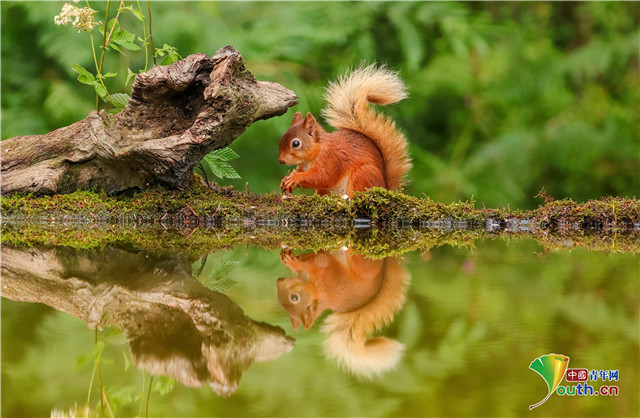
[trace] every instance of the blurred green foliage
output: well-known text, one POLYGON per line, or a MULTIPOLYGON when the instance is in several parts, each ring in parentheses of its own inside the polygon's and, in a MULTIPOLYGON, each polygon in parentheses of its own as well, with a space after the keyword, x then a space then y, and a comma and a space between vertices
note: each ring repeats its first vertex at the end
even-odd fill
MULTIPOLYGON (((323 88, 329 80, 361 63, 377 61, 398 69, 409 86, 410 98, 385 110, 407 134, 414 162, 409 192, 446 202, 473 197, 482 205, 533 208, 539 202, 533 198, 543 188, 552 196, 580 201, 610 195, 633 197, 640 189, 640 119, 639 46, 640 3, 634 2, 272 2, 152 2, 154 43, 175 45, 182 56, 200 51, 211 55, 222 46, 232 43, 244 56, 248 67, 259 79, 275 81, 297 92, 300 104, 293 110, 321 112, 323 88)), ((92 67, 88 34, 52 24, 63 3, 2 2, 2 138, 30 134, 41 134, 83 118, 94 106, 92 88, 78 85, 70 64, 92 67)), ((254 124, 233 145, 242 158, 233 164, 243 179, 222 181, 242 189, 246 180, 253 192, 275 191, 288 168, 277 165, 277 141, 292 120, 290 114, 254 124)), ((104 65, 118 68, 121 76, 107 80, 114 92, 122 90, 128 66, 136 71, 145 66, 128 55, 112 56, 104 65)), ((105 2, 92 5, 104 12, 105 2)), ((123 27, 133 16, 122 16, 123 27)))

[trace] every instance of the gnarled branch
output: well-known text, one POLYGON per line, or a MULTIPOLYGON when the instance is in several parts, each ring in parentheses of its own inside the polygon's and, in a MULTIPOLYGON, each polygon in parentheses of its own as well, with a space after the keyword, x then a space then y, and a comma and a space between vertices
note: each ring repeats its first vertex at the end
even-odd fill
POLYGON ((44 135, 34 135, 10 138, 2 142, 2 194, 25 193, 49 194, 68 193, 83 188, 97 187, 113 193, 135 188, 142 189, 158 184, 173 188, 185 187, 193 168, 209 151, 227 146, 255 121, 283 114, 298 101, 293 92, 275 83, 259 81, 246 69, 241 54, 229 45, 221 49, 212 57, 202 54, 195 54, 168 66, 158 66, 136 77, 129 103, 119 114, 109 116, 105 111, 92 112, 83 120, 44 135))

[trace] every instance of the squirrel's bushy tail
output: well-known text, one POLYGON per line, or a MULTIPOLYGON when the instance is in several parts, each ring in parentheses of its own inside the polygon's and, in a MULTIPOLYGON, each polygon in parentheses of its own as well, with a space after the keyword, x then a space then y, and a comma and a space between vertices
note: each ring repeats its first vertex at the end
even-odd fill
POLYGON ((397 102, 407 97, 406 87, 397 73, 383 66, 377 66, 373 64, 365 67, 360 67, 329 84, 325 94, 327 105, 323 111, 323 115, 329 124, 338 129, 349 129, 362 133, 371 139, 381 151, 385 165, 385 180, 388 189, 395 189, 407 184, 406 175, 411 167, 411 161, 407 149, 407 142, 402 132, 396 129, 394 121, 382 114, 378 114, 368 106, 369 103, 385 105, 397 102))
POLYGON ((327 317, 321 330, 328 335, 325 344, 325 351, 328 357, 336 359, 340 365, 344 367, 355 375, 368 378, 392 369, 402 356, 404 346, 398 341, 383 337, 367 338, 375 330, 391 323, 395 314, 405 302, 405 290, 408 283, 408 273, 401 264, 399 259, 390 258, 384 261, 383 271, 384 277, 382 285, 379 292, 371 302, 363 307, 351 312, 341 313, 335 313, 327 317))

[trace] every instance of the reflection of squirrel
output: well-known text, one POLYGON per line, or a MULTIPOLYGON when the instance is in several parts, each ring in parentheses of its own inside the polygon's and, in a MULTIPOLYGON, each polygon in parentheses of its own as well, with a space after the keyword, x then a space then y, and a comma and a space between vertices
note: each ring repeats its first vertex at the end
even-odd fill
POLYGON ((406 184, 405 176, 411 167, 411 162, 407 152, 407 143, 403 134, 396 129, 394 121, 368 107, 369 103, 384 105, 397 102, 407 97, 406 87, 396 73, 386 68, 371 66, 359 68, 328 86, 325 96, 328 105, 322 112, 327 121, 338 130, 328 134, 309 112, 304 119, 298 111, 294 116, 291 126, 280 139, 278 161, 282 164, 297 165, 296 169, 281 181, 281 190, 291 193, 296 186, 314 189, 317 194, 337 193, 352 196, 354 192, 378 186, 393 190, 406 184))
POLYGON ((381 373, 394 367, 400 358, 404 347, 397 341, 383 337, 367 338, 373 331, 390 323, 395 313, 404 303, 408 276, 399 259, 372 260, 352 253, 351 249, 332 253, 323 251, 313 254, 306 254, 296 257, 289 251, 281 253, 281 261, 298 276, 278 279, 278 298, 282 306, 288 311, 294 328, 304 325, 305 329, 309 329, 317 317, 327 308, 335 312, 327 318, 322 329, 328 336, 325 345, 327 356, 337 359, 339 363, 357 375, 368 376, 381 373))

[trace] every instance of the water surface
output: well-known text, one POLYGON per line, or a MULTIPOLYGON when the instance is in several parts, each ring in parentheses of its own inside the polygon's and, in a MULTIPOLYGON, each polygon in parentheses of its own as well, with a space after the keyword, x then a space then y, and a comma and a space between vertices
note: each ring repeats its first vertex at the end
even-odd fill
POLYGON ((89 410, 92 416, 146 416, 177 416, 637 416, 639 412, 639 264, 636 254, 605 254, 580 248, 550 253, 531 239, 477 241, 474 248, 443 246, 388 259, 368 259, 346 248, 327 251, 286 250, 281 253, 245 246, 215 252, 196 260, 177 252, 151 253, 117 245, 94 251, 47 245, 25 248, 2 245, 2 416, 40 416, 89 410), (534 359, 552 352, 570 357, 569 367, 618 372, 618 381, 588 381, 596 390, 603 385, 618 386, 619 396, 552 396, 536 410, 527 409, 548 395, 547 383, 528 366, 534 359), (310 316, 295 307, 284 283, 302 285, 314 282, 317 288, 315 311, 310 316), (366 337, 354 334, 365 325, 364 315, 382 322, 381 329, 366 337), (346 312, 320 311, 347 305, 346 312))

